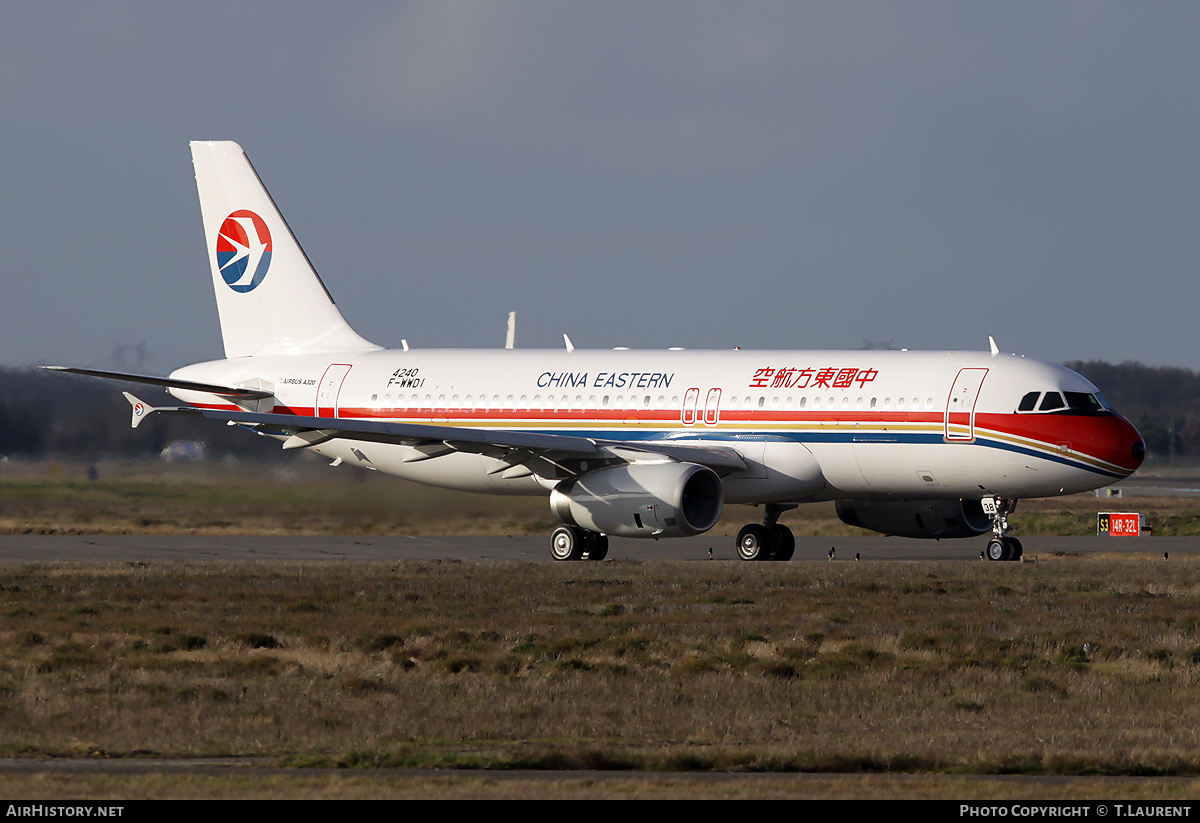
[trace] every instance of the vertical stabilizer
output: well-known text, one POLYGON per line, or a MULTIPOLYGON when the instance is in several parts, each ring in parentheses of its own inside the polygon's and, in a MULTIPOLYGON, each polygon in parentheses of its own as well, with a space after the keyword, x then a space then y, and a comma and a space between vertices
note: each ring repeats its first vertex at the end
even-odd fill
POLYGON ((191 148, 226 358, 266 354, 369 351, 380 348, 358 336, 346 323, 240 146, 228 141, 194 141, 191 148))

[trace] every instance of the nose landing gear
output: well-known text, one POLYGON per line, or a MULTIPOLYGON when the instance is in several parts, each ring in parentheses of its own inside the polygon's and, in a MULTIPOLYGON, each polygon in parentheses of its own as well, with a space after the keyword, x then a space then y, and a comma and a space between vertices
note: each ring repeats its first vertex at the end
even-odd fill
POLYGON ((1015 510, 1017 501, 994 497, 984 497, 981 502, 985 513, 992 519, 994 536, 987 545, 986 556, 989 561, 1018 561, 1022 558, 1023 548, 1019 539, 1007 535, 1007 515, 1015 510))

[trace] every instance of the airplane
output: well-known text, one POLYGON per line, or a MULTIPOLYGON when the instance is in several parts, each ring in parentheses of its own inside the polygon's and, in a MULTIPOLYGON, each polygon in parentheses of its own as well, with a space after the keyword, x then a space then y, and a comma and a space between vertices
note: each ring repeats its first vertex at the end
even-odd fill
POLYGON ((1145 457, 1144 440, 1087 379, 1063 366, 1000 352, 992 340, 989 352, 576 350, 566 335, 564 350, 457 350, 385 349, 360 337, 344 319, 241 147, 225 140, 190 143, 226 359, 188 365, 165 377, 57 366, 46 368, 163 387, 185 406, 152 407, 128 392, 134 427, 152 413, 200 415, 277 439, 285 450, 306 449, 332 459, 431 485, 483 493, 546 496, 558 524, 549 538, 555 560, 602 560, 610 537, 665 538, 702 534, 716 525, 726 503, 762 505, 764 520, 743 526, 735 542, 743 561, 790 560, 796 539, 778 517, 803 503, 833 500, 843 522, 889 535, 939 539, 991 534, 985 554, 992 561, 1019 560, 1024 550, 1006 521, 1019 499, 1079 493, 1111 484, 1135 472, 1145 457))

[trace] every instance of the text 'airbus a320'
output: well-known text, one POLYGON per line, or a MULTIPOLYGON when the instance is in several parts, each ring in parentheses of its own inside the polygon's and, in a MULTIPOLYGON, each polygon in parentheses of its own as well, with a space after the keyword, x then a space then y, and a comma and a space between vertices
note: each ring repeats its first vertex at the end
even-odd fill
POLYGON ((154 409, 129 394, 135 426, 150 413, 187 413, 236 424, 281 441, 283 449, 308 449, 337 460, 435 486, 485 493, 546 496, 560 524, 551 534, 551 552, 557 560, 603 559, 610 536, 661 538, 701 534, 716 525, 725 503, 762 504, 764 520, 741 528, 736 549, 744 560, 789 560, 796 540, 778 516, 801 503, 834 500, 843 521, 882 533, 917 538, 967 537, 993 532, 986 555, 994 561, 1020 558, 1021 542, 1007 534, 1007 517, 1018 499, 1076 493, 1106 486, 1135 472, 1146 454, 1142 438, 1088 380, 1059 365, 992 352, 825 351, 435 350, 386 350, 363 339, 347 325, 241 148, 233 142, 193 142, 191 146, 226 359, 187 366, 164 378, 60 367, 49 368, 159 385, 187 405, 154 409))

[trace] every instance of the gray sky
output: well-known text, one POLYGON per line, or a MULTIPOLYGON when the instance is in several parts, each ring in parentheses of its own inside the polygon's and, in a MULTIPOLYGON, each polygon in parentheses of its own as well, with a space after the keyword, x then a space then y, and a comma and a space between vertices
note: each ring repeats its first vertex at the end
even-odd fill
POLYGON ((620 2, 131 2, 4 2, 0 41, 0 239, 4 252, 0 363, 113 366, 117 344, 147 344, 146 373, 222 356, 187 141, 231 138, 245 148, 350 323, 366 338, 386 346, 503 346, 507 311, 518 311, 518 347, 559 347, 566 331, 577 347, 861 348, 868 339, 910 348, 985 350, 990 333, 1003 349, 1049 360, 1100 359, 1200 368, 1196 272, 1200 251, 1200 4, 1185 2, 620 2))

